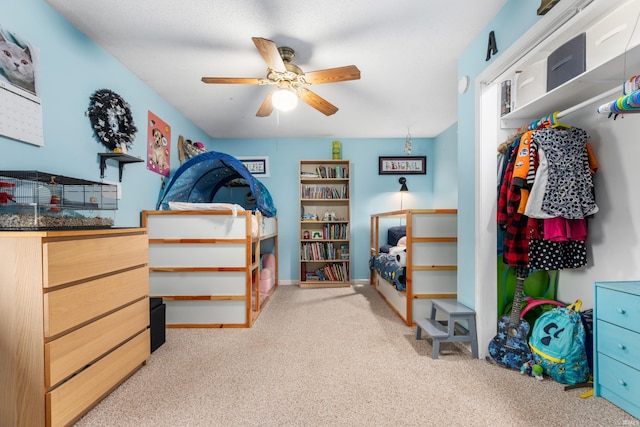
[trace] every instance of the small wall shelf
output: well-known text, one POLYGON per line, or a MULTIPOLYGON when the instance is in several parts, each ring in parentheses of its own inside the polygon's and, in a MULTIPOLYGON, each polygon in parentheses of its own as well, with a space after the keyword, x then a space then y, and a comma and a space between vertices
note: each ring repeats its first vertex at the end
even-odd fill
POLYGON ((100 160, 100 177, 104 179, 104 171, 106 167, 106 162, 108 159, 112 159, 118 162, 119 170, 119 181, 122 182, 122 176, 124 165, 128 163, 133 163, 142 162, 145 160, 135 157, 131 156, 127 154, 121 153, 98 153, 100 160))

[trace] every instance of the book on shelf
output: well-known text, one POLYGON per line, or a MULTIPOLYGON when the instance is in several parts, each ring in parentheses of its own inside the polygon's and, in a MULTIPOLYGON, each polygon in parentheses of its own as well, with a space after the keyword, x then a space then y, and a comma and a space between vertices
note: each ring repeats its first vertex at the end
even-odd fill
POLYGON ((317 166, 315 172, 316 177, 325 178, 332 178, 337 179, 348 178, 348 169, 340 166, 331 167, 323 166, 317 166))

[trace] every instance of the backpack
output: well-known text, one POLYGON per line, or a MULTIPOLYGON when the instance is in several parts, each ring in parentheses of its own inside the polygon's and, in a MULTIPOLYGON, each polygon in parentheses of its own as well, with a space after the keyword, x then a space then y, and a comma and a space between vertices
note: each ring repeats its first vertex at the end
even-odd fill
POLYGON ((557 307, 541 315, 536 321, 530 338, 529 343, 535 362, 543 367, 543 372, 558 382, 564 384, 573 385, 587 382, 590 374, 585 344, 586 334, 579 311, 582 303, 578 300, 573 304, 566 307, 557 307))

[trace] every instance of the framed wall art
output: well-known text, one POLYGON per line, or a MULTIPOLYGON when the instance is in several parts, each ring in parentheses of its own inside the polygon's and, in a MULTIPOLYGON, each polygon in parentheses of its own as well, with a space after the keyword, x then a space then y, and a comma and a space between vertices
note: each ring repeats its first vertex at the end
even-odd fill
POLYGON ((379 156, 379 175, 390 174, 400 174, 404 175, 409 174, 426 174, 427 165, 426 164, 426 156, 411 156, 391 157, 379 156))
POLYGON ((251 157, 237 157, 243 164, 251 173, 253 175, 260 177, 269 177, 269 160, 268 156, 253 156, 251 157))

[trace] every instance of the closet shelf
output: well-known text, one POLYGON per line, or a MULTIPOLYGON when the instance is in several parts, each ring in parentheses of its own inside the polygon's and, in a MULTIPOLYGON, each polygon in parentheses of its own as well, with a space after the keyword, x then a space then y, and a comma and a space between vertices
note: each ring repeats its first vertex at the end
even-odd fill
POLYGON ((585 72, 517 109, 501 117, 500 124, 502 129, 516 128, 554 112, 566 109, 597 96, 616 87, 620 87, 620 95, 622 95, 622 86, 625 79, 630 75, 640 72, 640 45, 601 65, 585 72))

